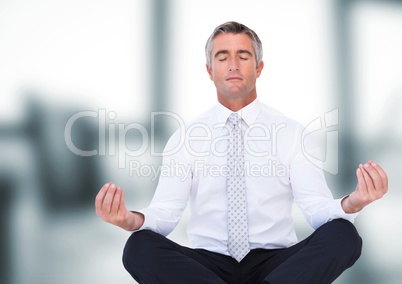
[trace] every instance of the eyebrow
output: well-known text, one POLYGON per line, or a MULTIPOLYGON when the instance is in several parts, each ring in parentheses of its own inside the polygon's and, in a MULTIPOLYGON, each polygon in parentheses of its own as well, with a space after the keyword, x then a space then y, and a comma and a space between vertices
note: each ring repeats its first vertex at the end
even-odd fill
MULTIPOLYGON (((252 57, 253 55, 250 51, 246 50, 239 50, 235 53, 238 54, 246 54, 252 57)), ((229 51, 227 50, 221 50, 217 52, 216 52, 214 56, 214 58, 218 57, 221 54, 229 54, 229 51)))

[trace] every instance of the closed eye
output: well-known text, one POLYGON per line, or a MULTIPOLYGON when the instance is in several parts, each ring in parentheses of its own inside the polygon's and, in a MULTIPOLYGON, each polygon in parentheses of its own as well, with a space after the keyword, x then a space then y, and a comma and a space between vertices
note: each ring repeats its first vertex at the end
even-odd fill
POLYGON ((241 50, 237 51, 237 53, 238 55, 241 60, 247 60, 253 56, 253 55, 250 51, 246 50, 241 50))

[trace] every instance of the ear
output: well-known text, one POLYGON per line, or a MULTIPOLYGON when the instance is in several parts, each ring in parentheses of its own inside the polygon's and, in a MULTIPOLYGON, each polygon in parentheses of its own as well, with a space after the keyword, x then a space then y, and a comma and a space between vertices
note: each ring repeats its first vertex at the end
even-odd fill
POLYGON ((256 75, 258 76, 256 76, 258 79, 261 74, 262 70, 264 66, 264 62, 261 60, 258 65, 257 68, 257 73, 256 75))
POLYGON ((206 63, 206 68, 208 73, 211 80, 213 81, 213 79, 212 68, 207 64, 206 63))

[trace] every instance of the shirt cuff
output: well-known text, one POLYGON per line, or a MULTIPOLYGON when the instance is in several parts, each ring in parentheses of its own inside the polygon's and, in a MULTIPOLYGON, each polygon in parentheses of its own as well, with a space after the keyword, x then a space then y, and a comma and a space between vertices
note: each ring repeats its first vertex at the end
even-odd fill
POLYGON ((137 212, 143 214, 144 218, 144 222, 142 226, 136 230, 129 231, 127 232, 132 233, 143 230, 150 230, 155 231, 156 227, 156 219, 153 215, 148 212, 149 211, 148 208, 144 208, 144 209, 134 211, 132 212, 137 212))
POLYGON ((360 213, 361 212, 353 213, 345 213, 342 207, 341 203, 342 201, 346 196, 343 197, 335 200, 334 212, 333 212, 332 216, 334 216, 333 219, 339 219, 339 218, 347 220, 353 223, 355 219, 360 213))
POLYGON ((152 214, 150 214, 149 209, 150 208, 143 208, 145 209, 138 210, 138 212, 144 215, 144 221, 143 225, 137 230, 150 230, 155 231, 156 229, 156 217, 152 214))

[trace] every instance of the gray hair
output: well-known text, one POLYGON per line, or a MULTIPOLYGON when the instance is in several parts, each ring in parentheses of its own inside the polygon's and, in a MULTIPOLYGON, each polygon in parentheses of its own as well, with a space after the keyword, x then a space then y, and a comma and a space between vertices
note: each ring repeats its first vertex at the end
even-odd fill
POLYGON ((257 65, 262 60, 263 52, 262 44, 257 34, 252 30, 244 25, 234 21, 230 21, 220 25, 217 27, 215 29, 207 41, 205 48, 206 61, 209 66, 211 66, 211 61, 212 43, 216 36, 227 33, 240 34, 246 34, 251 38, 254 51, 256 55, 256 61, 257 65))

